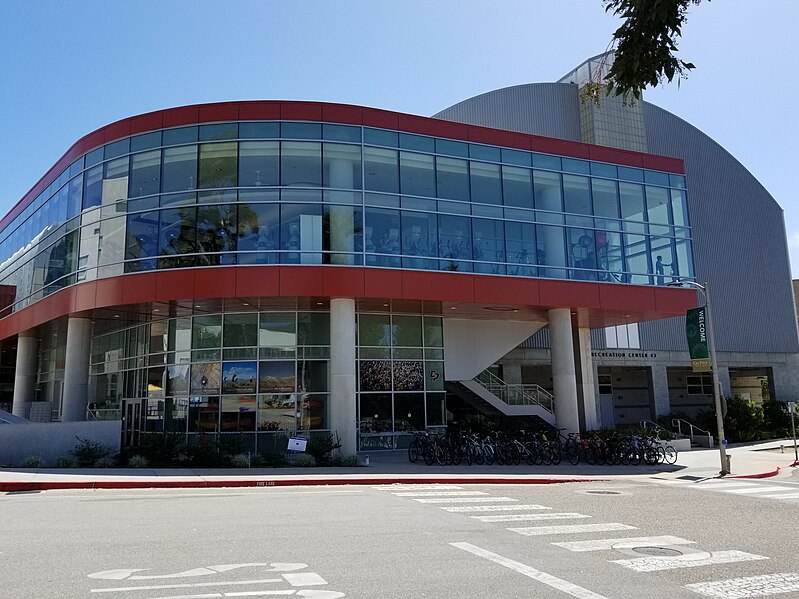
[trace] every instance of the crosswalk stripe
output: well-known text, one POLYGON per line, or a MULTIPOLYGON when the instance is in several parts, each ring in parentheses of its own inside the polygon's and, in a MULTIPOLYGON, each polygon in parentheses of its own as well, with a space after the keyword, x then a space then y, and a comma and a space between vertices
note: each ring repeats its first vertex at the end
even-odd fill
POLYGON ((552 543, 555 545, 576 552, 580 552, 615 549, 643 547, 647 546, 680 545, 693 544, 696 542, 673 536, 666 535, 662 536, 642 537, 591 540, 585 541, 563 542, 552 543))
POLYGON ((637 527, 616 523, 601 523, 599 524, 561 525, 509 528, 507 530, 526 536, 539 536, 565 534, 627 530, 633 530, 637 527))
POLYGON ((509 514, 481 516, 471 516, 471 518, 486 522, 524 521, 526 520, 533 521, 547 520, 578 519, 589 518, 592 516, 576 513, 538 513, 534 514, 509 514))
POLYGON ((788 493, 783 493, 764 495, 763 497, 769 498, 790 499, 794 499, 799 498, 799 492, 790 492, 788 493))
POLYGON ((540 505, 532 504, 520 504, 516 505, 492 505, 470 506, 447 506, 439 508, 449 512, 462 513, 487 512, 523 511, 524 510, 548 510, 553 508, 540 505))
POLYGON ((432 498, 412 498, 412 501, 423 503, 468 503, 491 502, 516 502, 518 499, 507 497, 434 497, 432 498))
POLYGON ((704 481, 697 484, 697 488, 701 488, 705 490, 711 489, 715 490, 719 489, 734 488, 755 487, 759 485, 757 483, 737 482, 732 482, 716 483, 709 481, 704 481))
POLYGON ((481 491, 406 491, 394 492, 393 495, 404 497, 433 497, 456 496, 473 496, 488 495, 488 493, 481 491))
POLYGON ((754 494, 766 492, 777 491, 781 490, 783 491, 787 491, 791 490, 784 487, 778 486, 762 486, 757 488, 731 489, 725 491, 726 493, 735 494, 754 494))
POLYGON ((397 491, 408 490, 416 490, 420 491, 427 490, 459 490, 463 488, 461 486, 444 484, 426 485, 400 484, 396 484, 392 485, 383 485, 373 486, 372 489, 379 490, 397 491))
POLYGON ((790 572, 731 579, 710 582, 694 583, 685 585, 686 588, 705 596, 717 599, 743 599, 799 591, 799 572, 790 572))
POLYGON ((691 553, 679 556, 659 557, 646 557, 624 560, 613 560, 611 562, 639 572, 650 572, 703 566, 721 564, 769 559, 768 557, 732 550, 726 551, 691 553))

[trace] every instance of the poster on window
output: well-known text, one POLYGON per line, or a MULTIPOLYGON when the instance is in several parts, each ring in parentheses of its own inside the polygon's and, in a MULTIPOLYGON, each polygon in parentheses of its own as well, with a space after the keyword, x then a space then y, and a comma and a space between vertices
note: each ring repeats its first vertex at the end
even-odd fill
POLYGON ((227 362, 223 363, 222 379, 222 394, 244 394, 255 393, 256 389, 257 371, 257 363, 253 361, 251 362, 227 362))
POLYGON ((364 360, 360 362, 359 382, 361 391, 391 391, 391 361, 369 360, 364 360))
POLYGON ((393 366, 394 391, 420 391, 424 390, 424 369, 422 361, 394 361, 393 366))
POLYGON ((292 393, 295 391, 296 379, 296 367, 294 361, 263 361, 259 363, 259 391, 262 393, 292 393))
POLYGON ((217 363, 203 363, 192 365, 191 374, 191 393, 202 395, 215 395, 220 393, 221 364, 217 363))

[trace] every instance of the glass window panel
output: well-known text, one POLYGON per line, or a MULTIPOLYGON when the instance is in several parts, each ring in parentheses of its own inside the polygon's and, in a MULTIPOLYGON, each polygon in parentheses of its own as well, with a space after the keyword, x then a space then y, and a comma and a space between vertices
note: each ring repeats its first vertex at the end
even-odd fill
POLYGON ((188 127, 176 128, 164 130, 162 133, 163 139, 163 145, 172 145, 192 143, 198 141, 198 130, 197 126, 190 126, 188 127))
POLYGON ((569 158, 562 158, 562 168, 564 172, 568 172, 586 174, 590 173, 590 164, 588 161, 569 158))
POLYGON ((619 166, 618 168, 617 166, 619 179, 626 180, 624 181, 643 182, 644 180, 643 170, 639 169, 619 166))
POLYGON ((436 151, 439 154, 444 154, 453 156, 468 157, 469 153, 468 144, 461 142, 443 139, 435 139, 436 151))
POLYGON ((180 365, 173 365, 167 366, 167 394, 172 395, 188 395, 189 391, 189 373, 190 367, 187 363, 180 365))
POLYGON ((533 266, 537 263, 536 258, 535 226, 531 223, 505 222, 505 228, 506 246, 507 250, 508 274, 519 276, 536 276, 536 270, 533 266))
POLYGON ((536 254, 538 264, 546 268, 539 268, 539 276, 555 278, 566 278, 566 271, 554 267, 567 266, 567 260, 566 245, 564 239, 564 228, 545 225, 537 225, 536 232, 537 249, 536 254))
POLYGON ((434 199, 425 199, 413 197, 401 197, 401 207, 407 209, 432 212, 436 212, 437 203, 434 199))
POLYGON ((687 277, 692 278, 694 274, 690 242, 683 240, 678 240, 676 243, 676 260, 672 265, 672 274, 678 277, 687 277))
POLYGON ((419 316, 401 316, 397 315, 393 317, 393 341, 392 345, 403 347, 422 347, 422 318, 419 316))
POLYGON ((615 232, 595 231, 595 239, 599 272, 597 276, 599 280, 615 282, 623 282, 624 278, 623 274, 624 266, 623 252, 621 243, 622 237, 620 233, 615 232))
MULTIPOLYGON (((594 214, 598 217, 603 217, 609 219, 618 219, 619 215, 617 183, 613 181, 593 178, 591 181, 594 214)), ((615 223, 604 221, 596 219, 597 226, 608 227, 614 227, 615 223)))
POLYGON ((520 150, 507 149, 503 148, 501 151, 502 162, 505 163, 529 167, 532 163, 532 158, 531 153, 520 150))
POLYGON ((669 186, 669 175, 666 173, 648 170, 644 170, 644 181, 651 184, 669 186))
MULTIPOLYGON (((259 419, 258 426, 258 431, 266 431, 287 430, 292 431, 295 427, 296 407, 294 394, 269 394, 258 396, 259 419)), ((282 446, 281 451, 286 448, 282 446)))
POLYGON ((676 175, 670 174, 669 177, 670 186, 682 189, 685 189, 685 177, 680 175, 676 175))
POLYGON ((157 256, 159 252, 158 228, 159 224, 159 211, 132 214, 127 217, 126 236, 126 247, 125 256, 126 260, 137 260, 129 266, 128 271, 151 270, 156 268, 156 262, 152 259, 143 259, 157 256))
POLYGON ((238 136, 238 124, 234 122, 230 123, 226 123, 202 125, 199 126, 199 140, 204 141, 225 140, 236 139, 238 136))
MULTIPOLYGON (((159 242, 159 256, 171 256, 196 253, 196 210, 194 206, 175 209, 161 210, 160 215, 159 242)), ((171 258, 159 263, 159 268, 186 267, 194 265, 194 258, 171 258)))
POLYGON ((258 345, 261 347, 284 346, 293 346, 297 345, 297 339, 296 320, 295 313, 291 312, 275 312, 271 313, 261 313, 259 322, 258 345))
POLYGON ((593 231, 581 229, 568 229, 567 233, 570 255, 570 265, 576 269, 573 273, 572 278, 584 280, 597 280, 596 271, 598 264, 595 239, 593 231))
POLYGON ((128 181, 129 159, 126 155, 126 157, 109 161, 104 164, 104 176, 102 184, 102 205, 106 206, 127 198, 128 194, 128 181))
POLYGON ((366 128, 364 130, 364 143, 383 146, 396 147, 398 146, 398 134, 397 132, 378 129, 366 128))
POLYGON ((361 151, 360 146, 340 144, 324 143, 323 148, 323 187, 346 189, 362 189, 361 151))
POLYGON ((399 133, 399 147, 403 149, 416 150, 423 152, 427 152, 431 153, 435 152, 435 140, 432 138, 424 136, 405 133, 399 133))
POLYGON ((398 153, 396 150, 391 150, 376 148, 364 147, 364 187, 368 190, 379 191, 391 193, 399 193, 399 176, 398 153))
POLYGON ((259 376, 258 383, 260 393, 294 393, 296 390, 296 364, 294 360, 272 361, 263 361, 259 362, 259 376))
POLYGON ((321 124, 317 123, 295 122, 281 122, 281 137, 291 139, 321 139, 321 124))
POLYGON ((133 136, 130 141, 130 152, 136 152, 159 147, 161 144, 161 131, 153 131, 155 132, 146 133, 139 135, 133 136))
POLYGON ((275 186, 280 184, 280 166, 279 141, 267 141, 265 142, 241 142, 239 146, 239 185, 244 186, 275 186))
POLYGON ((129 193, 129 197, 140 197, 158 193, 160 189, 161 159, 161 153, 159 149, 154 151, 135 154, 131 157, 131 171, 129 193))
POLYGON ((631 221, 645 221, 643 186, 629 183, 620 183, 619 187, 621 211, 621 215, 624 220, 631 221))
POLYGON ((445 394, 441 393, 428 393, 426 397, 427 411, 427 426, 442 426, 446 424, 445 405, 445 394))
POLYGON ((69 177, 73 177, 83 171, 84 163, 84 159, 81 155, 81 157, 77 159, 70 165, 69 170, 69 177))
POLYGON ((501 158, 500 149, 496 147, 478 144, 469 144, 469 156, 474 159, 491 161, 495 162, 499 162, 501 158))
POLYGON ((83 175, 79 175, 71 180, 69 184, 68 201, 68 206, 67 215, 69 219, 80 213, 82 207, 83 175))
MULTIPOLYGON (((100 236, 102 240, 102 251, 99 252, 98 263, 101 267, 122 262, 124 260, 126 251, 126 217, 122 216, 104 220, 100 222, 100 236)), ((115 274, 122 274, 121 271, 112 271, 106 270, 99 273, 101 277, 106 276, 112 276, 115 274)))
POLYGON ((627 274, 625 282, 636 284, 651 284, 649 254, 646 237, 639 235, 624 234, 624 248, 627 274))
POLYGON ((297 366, 298 392, 325 392, 329 391, 328 371, 328 361, 316 360, 304 361, 306 360, 299 360, 297 366))
MULTIPOLYGON (((367 208, 365 212, 364 249, 367 254, 399 254, 401 241, 400 230, 400 212, 396 210, 367 208)), ((393 267, 399 266, 399 260, 390 256, 367 256, 367 265, 375 265, 393 267)))
POLYGON ((321 144, 308 142, 283 142, 281 146, 281 184, 287 186, 297 186, 320 187, 322 182, 321 171, 321 144))
MULTIPOLYGON (((574 214, 589 215, 592 213, 590 192, 589 189, 589 178, 571 175, 563 175, 564 204, 565 212, 574 214)), ((592 219, 578 218, 573 218, 569 219, 567 220, 573 224, 579 224, 587 226, 592 226, 592 219)))
MULTIPOLYGON (((437 215, 433 213, 411 212, 403 211, 402 216, 402 254, 410 256, 438 257, 438 245, 437 236, 438 232, 437 221, 437 215)), ((405 265, 410 268, 423 268, 421 261, 417 267, 410 263, 405 265)))
POLYGON ((228 142, 225 143, 199 144, 199 188, 212 188, 233 187, 237 186, 237 142, 228 142))
POLYGON ((359 363, 359 389, 362 392, 379 391, 390 391, 392 383, 392 362, 387 360, 361 360, 359 363))
POLYGON ((280 263, 311 263, 318 264, 322 262, 321 255, 323 248, 322 206, 314 204, 281 204, 281 228, 280 247, 284 252, 280 254, 280 263))
POLYGON ((196 204, 197 196, 195 192, 181 192, 183 193, 178 193, 163 195, 160 196, 160 205, 163 207, 169 207, 196 204))
POLYGON ((297 314, 297 345, 330 345, 329 314, 322 312, 301 312, 297 314))
POLYGON ((357 209, 351 206, 327 205, 323 207, 323 249, 334 253, 326 256, 332 264, 354 264, 354 259, 353 253, 362 251, 363 245, 362 226, 363 218, 362 209, 357 209))
POLYGON ((248 432, 256 430, 256 395, 238 395, 236 396, 222 396, 222 409, 220 423, 220 430, 223 432, 248 432))
POLYGON ((453 260, 469 260, 472 258, 471 235, 471 223, 469 218, 459 216, 439 215, 439 257, 453 260))
POLYGON ((236 248, 239 253, 238 258, 238 264, 258 264, 278 263, 277 252, 279 241, 279 204, 254 204, 240 203, 238 207, 238 231, 236 243, 236 248))
POLYGON ((533 153, 532 155, 533 167, 553 170, 561 170, 561 158, 559 157, 550 155, 533 153))
POLYGON ((130 149, 130 138, 127 138, 107 144, 104 149, 104 158, 107 160, 129 153, 130 149))
POLYGON ((658 187, 646 186, 647 213, 649 223, 670 224, 669 213, 669 207, 670 201, 669 194, 669 190, 664 188, 658 187))
POLYGON ((192 349, 205 349, 220 348, 222 339, 222 315, 209 315, 205 316, 194 316, 192 323, 192 349))
POLYGON ((392 333, 390 319, 389 315, 379 314, 358 314, 358 337, 360 346, 391 346, 392 333))
POLYGON ((253 361, 237 361, 223 363, 222 374, 222 393, 232 394, 251 393, 255 393, 256 389, 257 373, 257 362, 253 361))
POLYGON ((602 163, 594 162, 590 162, 590 171, 592 175, 611 178, 617 178, 617 167, 614 165, 602 163))
POLYGON ((435 196, 436 190, 436 186, 434 166, 434 157, 430 155, 413 153, 404 151, 400 153, 400 190, 404 194, 427 196, 435 196))
POLYGON ((259 329, 257 312, 249 314, 228 314, 224 315, 224 326, 223 345, 226 347, 233 347, 256 346, 258 343, 258 333, 259 329))
MULTIPOLYGON (((167 192, 190 190, 195 189, 196 185, 197 163, 197 145, 169 148, 163 149, 162 174, 162 191, 167 192)), ((164 132, 165 137, 167 132, 164 132)))
POLYGON ((102 190, 103 168, 101 164, 86 171, 84 178, 83 200, 82 207, 85 209, 100 205, 102 200, 102 190))
POLYGON ((491 164, 473 161, 469 163, 470 170, 471 197, 473 202, 477 202, 491 204, 502 204, 502 182, 500 176, 500 166, 496 164, 491 164))
POLYGON ((673 219, 675 226, 689 226, 687 208, 686 203, 685 192, 677 189, 670 190, 673 219))
MULTIPOLYGON (((473 258, 477 261, 492 262, 505 262, 505 246, 503 221, 498 220, 472 219, 473 258)), ((475 272, 480 272, 496 274, 500 274, 500 267, 496 264, 475 264, 475 272)))
POLYGON ((299 427, 305 430, 321 430, 329 428, 328 417, 328 405, 329 399, 326 394, 306 394, 302 394, 301 401, 298 401, 299 427))
POLYGON ((651 257, 655 275, 655 285, 664 285, 671 280, 672 266, 675 262, 674 255, 673 240, 666 238, 650 237, 651 257))
POLYGON ((441 198, 447 198, 465 201, 469 201, 470 197, 468 169, 468 161, 451 158, 436 157, 436 168, 437 196, 441 198))
POLYGON ((361 433, 370 433, 389 432, 393 430, 393 422, 392 397, 390 393, 361 393, 359 399, 359 424, 361 433))
POLYGON ((239 137, 245 139, 259 139, 257 138, 272 139, 280 137, 280 122, 243 122, 239 124, 239 137))
POLYGON ((193 396, 189 398, 189 415, 188 432, 211 433, 215 433, 219 431, 219 410, 220 402, 218 397, 193 396))
POLYGON ((525 208, 533 208, 533 198, 532 171, 529 169, 510 166, 502 166, 502 175, 503 201, 504 205, 525 208))
POLYGON ((394 395, 395 427, 395 431, 412 431, 425 429, 425 398, 423 393, 404 393, 394 395))
POLYGON ((85 164, 86 168, 93 166, 99 163, 103 160, 104 154, 104 147, 99 147, 86 154, 85 159, 85 164))
POLYGON ((355 142, 357 143, 361 141, 361 128, 356 126, 327 124, 328 123, 322 125, 322 138, 326 140, 337 141, 355 142))
POLYGON ((552 214, 539 214, 538 217, 542 222, 548 222, 559 223, 563 222, 563 206, 560 174, 544 171, 534 170, 533 174, 535 205, 536 209, 548 211, 552 214))

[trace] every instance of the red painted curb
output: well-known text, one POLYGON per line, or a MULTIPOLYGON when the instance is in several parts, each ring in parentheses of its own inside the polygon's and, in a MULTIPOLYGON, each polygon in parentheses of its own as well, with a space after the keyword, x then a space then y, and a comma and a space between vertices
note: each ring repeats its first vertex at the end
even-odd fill
POLYGON ((158 488, 209 488, 232 487, 277 487, 302 486, 367 485, 406 484, 548 484, 594 482, 607 482, 601 479, 505 478, 501 477, 483 478, 473 478, 469 477, 440 479, 433 478, 382 477, 376 478, 338 479, 332 478, 308 479, 292 479, 232 480, 200 480, 178 481, 173 480, 155 481, 151 480, 143 481, 51 481, 41 482, 25 481, 0 483, 0 492, 17 492, 47 490, 86 489, 135 489, 158 488))
POLYGON ((761 479, 776 476, 780 470, 779 466, 772 471, 765 472, 752 474, 738 475, 727 475, 721 478, 730 479, 761 479))

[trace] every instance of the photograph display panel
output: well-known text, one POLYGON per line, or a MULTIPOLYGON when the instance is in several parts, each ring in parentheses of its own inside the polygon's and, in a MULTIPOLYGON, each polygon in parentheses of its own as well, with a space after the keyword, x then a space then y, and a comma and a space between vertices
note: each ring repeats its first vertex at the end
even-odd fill
POLYGON ((191 371, 191 394, 215 395, 220 393, 221 368, 220 363, 202 363, 193 365, 191 371))
POLYGON ((256 393, 257 369, 257 362, 226 362, 223 364, 222 381, 222 393, 229 394, 256 393))
POLYGON ((296 388, 296 366, 294 361, 263 361, 259 363, 259 392, 276 393, 293 393, 296 388))

